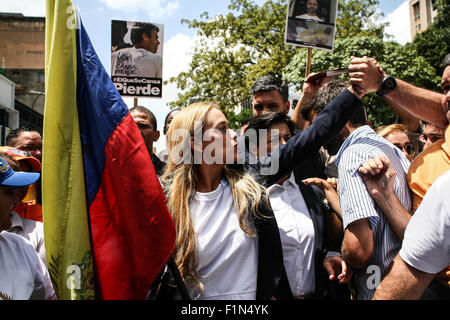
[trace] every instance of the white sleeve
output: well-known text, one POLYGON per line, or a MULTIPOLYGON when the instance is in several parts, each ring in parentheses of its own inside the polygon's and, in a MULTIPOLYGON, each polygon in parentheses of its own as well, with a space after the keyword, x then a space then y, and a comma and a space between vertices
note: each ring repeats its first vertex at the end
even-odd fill
POLYGON ((450 206, 448 202, 450 179, 450 170, 436 181, 427 192, 422 202, 409 223, 406 230, 400 254, 403 260, 411 266, 423 272, 431 274, 435 274, 441 271, 450 264, 450 206))
POLYGON ((57 300, 57 297, 52 284, 49 273, 46 266, 43 261, 39 258, 39 267, 40 271, 39 274, 40 280, 43 286, 45 294, 44 299, 45 300, 57 300))
POLYGON ((35 249, 28 240, 23 238, 23 241, 26 243, 23 247, 23 251, 26 256, 32 272, 33 272, 34 284, 34 288, 32 293, 29 300, 56 300, 57 298, 50 279, 49 273, 44 263, 41 259, 37 253, 35 249))

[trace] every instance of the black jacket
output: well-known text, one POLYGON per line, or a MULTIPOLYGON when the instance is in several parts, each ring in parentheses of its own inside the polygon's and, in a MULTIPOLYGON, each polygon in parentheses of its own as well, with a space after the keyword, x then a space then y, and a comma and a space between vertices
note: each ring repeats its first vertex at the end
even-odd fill
MULTIPOLYGON (((244 154, 244 165, 236 165, 235 168, 243 168, 261 184, 267 187, 275 183, 292 172, 300 163, 312 157, 329 138, 337 134, 344 126, 356 107, 361 105, 361 101, 349 91, 347 89, 337 97, 318 115, 313 123, 305 130, 292 137, 287 144, 283 145, 265 159, 252 161, 248 152, 244 154), (279 164, 276 170, 268 170, 275 159, 279 164)), ((267 218, 255 219, 255 225, 259 239, 259 250, 257 296, 258 301, 274 297, 281 299, 288 299, 292 297, 284 266, 279 231, 273 212, 268 206, 266 201, 261 201, 260 210, 267 218)), ((300 183, 302 193, 308 206, 312 212, 314 226, 317 234, 323 234, 323 213, 319 208, 316 201, 312 200, 316 197, 314 189, 300 183)), ((168 272, 162 275, 163 280, 157 299, 174 299, 176 292, 176 285, 168 272)), ((316 267, 321 266, 324 252, 322 236, 316 236, 316 267)), ((321 292, 321 281, 316 284, 316 291, 321 292)), ((316 277, 321 277, 321 271, 316 273, 316 277)))
POLYGON ((241 161, 246 167, 249 173, 259 182, 266 187, 271 185, 288 175, 301 164, 317 155, 321 146, 325 144, 330 138, 338 134, 345 125, 357 106, 361 106, 361 101, 348 90, 345 90, 327 105, 328 106, 319 113, 312 123, 307 129, 296 134, 284 145, 282 145, 272 153, 258 159, 252 158, 250 154, 246 150, 241 161))

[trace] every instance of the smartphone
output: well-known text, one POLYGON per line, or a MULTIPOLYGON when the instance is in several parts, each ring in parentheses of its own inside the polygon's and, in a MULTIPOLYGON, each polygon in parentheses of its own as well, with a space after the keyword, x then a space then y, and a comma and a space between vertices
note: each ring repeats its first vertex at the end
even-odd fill
POLYGON ((335 70, 330 70, 318 73, 308 78, 305 82, 309 83, 313 83, 321 80, 321 79, 326 77, 333 78, 345 73, 347 73, 350 71, 347 69, 333 69, 335 70))

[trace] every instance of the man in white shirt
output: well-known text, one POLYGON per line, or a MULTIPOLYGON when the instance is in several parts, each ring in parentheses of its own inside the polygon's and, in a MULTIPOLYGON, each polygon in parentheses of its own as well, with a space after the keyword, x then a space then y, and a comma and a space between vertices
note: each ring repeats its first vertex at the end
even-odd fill
POLYGON ((318 9, 318 1, 316 0, 308 0, 306 6, 306 13, 296 16, 296 18, 311 20, 319 21, 324 22, 325 20, 317 15, 318 9))
MULTIPOLYGON (((375 292, 373 299, 378 300, 419 299, 436 275, 450 264, 450 239, 448 235, 450 231, 450 205, 446 198, 448 194, 448 186, 450 182, 450 169, 435 181, 427 192, 423 200, 408 224, 405 231, 402 246, 399 253, 393 261, 391 268, 375 292)), ((405 215, 406 211, 399 203, 398 199, 392 192, 392 181, 396 174, 390 161, 383 157, 377 157, 363 164, 358 171, 377 203, 389 203, 390 214, 405 215)))
POLYGON ((46 254, 45 249, 44 238, 43 223, 36 221, 28 219, 21 218, 15 211, 11 211, 10 214, 11 222, 11 226, 8 231, 8 232, 16 234, 21 236, 27 239, 32 244, 42 261, 46 264, 46 254))
MULTIPOLYGON (((332 271, 327 275, 322 266, 325 255, 323 249, 334 241, 335 248, 339 247, 341 238, 332 240, 327 236, 332 233, 326 230, 324 220, 332 221, 328 215, 335 215, 326 209, 321 201, 323 194, 319 194, 313 187, 307 186, 301 181, 295 178, 293 171, 290 174, 267 188, 271 206, 278 224, 283 253, 283 259, 289 283, 293 296, 298 299, 313 298, 323 298, 328 284, 327 276, 339 274, 338 279, 341 283, 349 281, 350 275, 342 261, 341 255, 334 255, 326 258, 332 271), (328 240, 326 244, 324 239, 328 240)), ((250 119, 246 132, 248 137, 247 142, 248 149, 258 157, 264 156, 264 152, 272 152, 278 147, 271 143, 284 144, 291 138, 295 126, 283 112, 263 114, 250 119), (251 135, 250 130, 258 131, 258 138, 255 145, 251 135), (267 129, 267 140, 263 140, 264 134, 260 130, 267 129), (267 148, 262 147, 267 143, 267 148)), ((342 231, 342 224, 338 223, 334 226, 336 231, 342 231)), ((333 224, 329 222, 328 227, 333 224)))
POLYGON ((47 269, 30 242, 21 236, 4 231, 0 233, 0 300, 54 300, 56 298, 47 269))
POLYGON ((9 229, 11 225, 10 213, 13 207, 19 200, 17 189, 24 187, 36 182, 39 179, 40 173, 18 172, 14 172, 3 158, 0 156, 0 268, 0 299, 5 300, 17 299, 21 300, 30 299, 55 299, 55 293, 53 289, 47 269, 30 242, 23 237, 3 231, 9 229))
POLYGON ((112 76, 133 76, 153 78, 162 78, 162 59, 157 53, 159 44, 160 44, 158 35, 159 29, 158 27, 149 23, 144 24, 138 24, 131 30, 131 40, 133 44, 133 47, 121 49, 112 53, 112 76))

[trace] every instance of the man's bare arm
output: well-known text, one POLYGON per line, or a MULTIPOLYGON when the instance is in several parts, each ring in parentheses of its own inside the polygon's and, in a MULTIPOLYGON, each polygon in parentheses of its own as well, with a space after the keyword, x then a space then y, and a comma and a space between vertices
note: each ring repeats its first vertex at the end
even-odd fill
POLYGON ((368 192, 380 207, 387 219, 389 224, 401 241, 404 237, 404 233, 411 218, 411 216, 405 209, 400 202, 393 189, 396 173, 394 168, 388 159, 382 155, 364 162, 358 170, 358 172, 366 185, 368 192))
POLYGON ((412 132, 416 132, 419 128, 420 124, 420 120, 408 111, 400 106, 396 103, 391 100, 385 99, 385 100, 398 117, 401 119, 401 123, 405 125, 408 131, 412 132))
POLYGON ((356 269, 360 269, 366 266, 372 256, 374 243, 373 242, 373 234, 369 224, 368 218, 355 221, 348 225, 345 231, 341 252, 344 260, 351 266, 356 269))
POLYGON ((304 119, 302 114, 301 109, 309 99, 311 99, 318 90, 327 83, 334 79, 329 77, 324 77, 314 81, 310 81, 311 77, 318 73, 311 73, 305 80, 302 91, 302 94, 292 114, 291 119, 297 126, 301 130, 305 130, 310 123, 310 119, 304 119))
POLYGON ((378 287, 372 299, 375 300, 408 300, 419 299, 434 277, 434 275, 420 271, 409 265, 402 259, 400 255, 397 255, 393 262, 391 268, 386 276, 378 287))
MULTIPOLYGON (((442 94, 425 89, 417 87, 399 79, 396 79, 397 87, 393 90, 384 96, 384 99, 399 106, 417 118, 429 122, 434 123, 439 126, 445 128, 449 123, 442 107, 442 94)), ((377 63, 375 59, 366 57, 360 58, 353 57, 349 66, 350 78, 350 83, 365 89, 370 92, 374 92, 379 89, 384 75, 381 68, 377 63)))
POLYGON ((443 94, 417 87, 399 79, 396 79, 398 87, 383 97, 388 101, 386 102, 393 102, 407 111, 417 118, 429 122, 433 123, 440 127, 445 128, 447 127, 448 123, 447 117, 443 110, 441 102, 442 100, 443 94))

